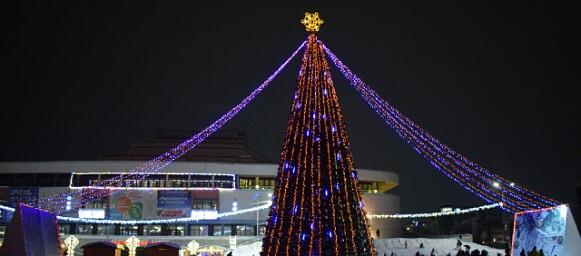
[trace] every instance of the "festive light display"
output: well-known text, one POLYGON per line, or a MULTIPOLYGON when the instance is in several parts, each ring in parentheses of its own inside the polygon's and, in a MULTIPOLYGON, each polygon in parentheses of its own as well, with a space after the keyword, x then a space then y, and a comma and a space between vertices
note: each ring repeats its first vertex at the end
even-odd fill
POLYGON ((323 45, 325 51, 339 70, 374 111, 401 137, 419 154, 436 168, 465 188, 490 203, 501 202, 503 209, 509 212, 515 212, 530 209, 543 208, 560 204, 555 200, 551 199, 517 185, 495 174, 463 156, 441 142, 422 129, 410 119, 406 117, 380 97, 374 90, 369 87, 333 54, 327 47, 323 45))
POLYGON ((454 215, 459 215, 486 210, 493 209, 493 208, 502 207, 502 203, 495 203, 481 206, 464 209, 457 209, 450 211, 445 211, 425 213, 403 214, 369 214, 367 217, 371 219, 393 219, 416 218, 429 218, 454 215))
MULTIPOLYGON (((210 125, 200 132, 168 151, 152 160, 141 165, 132 170, 130 175, 120 175, 101 182, 98 187, 116 187, 125 180, 141 180, 165 167, 178 158, 194 148, 219 129, 235 116, 269 85, 270 83, 298 53, 304 46, 306 42, 303 42, 268 78, 237 105, 210 125)), ((63 193, 52 196, 40 201, 38 205, 42 208, 51 210, 58 214, 65 210, 66 203, 66 198, 70 196, 81 199, 69 207, 72 209, 80 208, 84 203, 103 198, 109 194, 108 190, 96 189, 87 189, 79 191, 75 191, 71 193, 63 193)))
POLYGON ((318 32, 320 28, 320 27, 324 22, 324 20, 320 19, 319 14, 318 12, 311 13, 307 12, 306 12, 304 18, 300 22, 304 25, 307 32, 318 32))
POLYGON ((130 236, 125 242, 126 247, 130 250, 129 251, 128 255, 131 256, 136 256, 136 247, 137 249, 140 245, 140 241, 137 237, 133 236, 130 236))
MULTIPOLYGON (((183 223, 196 222, 202 220, 215 220, 220 218, 238 215, 262 210, 269 209, 272 204, 271 200, 263 202, 263 204, 253 207, 234 211, 230 212, 218 213, 217 216, 213 215, 195 215, 191 217, 174 218, 162 219, 140 220, 114 220, 104 219, 82 218, 71 217, 61 216, 55 216, 58 220, 71 223, 92 224, 103 224, 110 225, 114 224, 125 225, 134 225, 145 224, 149 225, 158 224, 168 224, 183 223)), ((0 209, 7 211, 13 212, 16 210, 14 208, 2 205, 0 205, 0 209)))
POLYGON ((74 235, 70 235, 64 240, 64 244, 67 251, 67 256, 74 256, 75 252, 74 254, 75 247, 79 244, 79 240, 74 235))
POLYGON ((355 170, 345 125, 328 64, 322 46, 314 33, 309 35, 307 45, 299 72, 297 88, 294 95, 278 169, 272 205, 269 217, 261 255, 375 255, 374 247, 371 241, 365 212, 362 206, 362 198, 358 189, 357 171, 355 170))
POLYGON ((200 247, 200 245, 197 241, 193 240, 187 244, 188 255, 197 255, 198 251, 200 247))

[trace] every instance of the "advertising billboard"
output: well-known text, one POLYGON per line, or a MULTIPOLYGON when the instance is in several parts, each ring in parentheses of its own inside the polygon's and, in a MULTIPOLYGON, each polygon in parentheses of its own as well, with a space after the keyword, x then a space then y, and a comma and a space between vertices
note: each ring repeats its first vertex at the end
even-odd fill
POLYGON ((111 192, 110 199, 109 211, 110 219, 119 220, 134 220, 143 219, 144 197, 143 193, 141 191, 129 190, 119 190, 111 192))
POLYGON ((189 217, 191 211, 192 199, 192 195, 190 191, 170 190, 159 190, 157 196, 157 213, 158 217, 166 218, 170 218, 189 217))
POLYGON ((38 187, 13 187, 9 189, 9 201, 12 202, 19 202, 27 204, 33 206, 38 206, 39 191, 38 187))

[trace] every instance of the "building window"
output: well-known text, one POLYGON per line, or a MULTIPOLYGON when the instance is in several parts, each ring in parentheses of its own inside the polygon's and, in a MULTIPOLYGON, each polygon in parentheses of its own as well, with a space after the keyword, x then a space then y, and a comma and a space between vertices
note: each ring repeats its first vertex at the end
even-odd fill
POLYGON ((214 187, 219 188, 234 188, 234 178, 233 176, 221 175, 215 175, 214 178, 214 187))
POLYGON ((260 188, 270 188, 270 189, 274 188, 275 183, 275 179, 273 178, 266 178, 260 177, 259 179, 259 183, 258 183, 260 188))
POLYGON ((160 225, 148 225, 144 226, 144 234, 150 236, 161 236, 162 234, 162 226, 160 225))
POLYGON ((206 225, 190 225, 190 235, 193 236, 208 236, 209 227, 206 225))
POLYGON ((100 235, 113 235, 115 229, 113 225, 97 225, 97 234, 100 235))
POLYGON ((203 187, 205 188, 212 187, 213 181, 213 179, 211 175, 191 175, 190 178, 190 187, 196 188, 203 187))
POLYGON ((217 200, 193 200, 192 203, 192 209, 211 209, 216 210, 217 208, 218 203, 217 200))
POLYGON ((77 229, 78 229, 77 235, 78 234, 85 235, 89 235, 93 234, 93 225, 91 224, 79 224, 77 229))
POLYGON ((373 191, 373 184, 369 182, 359 182, 359 187, 362 193, 363 192, 367 192, 365 193, 373 191))
POLYGON ((240 177, 239 181, 241 190, 242 189, 254 189, 256 185, 256 182, 255 177, 240 177))
POLYGON ((185 234, 185 229, 184 225, 172 224, 171 224, 167 226, 168 235, 173 236, 184 236, 185 234))
POLYGON ((138 232, 138 226, 136 225, 121 225, 120 228, 120 235, 125 236, 136 236, 138 232))
POLYGON ((254 226, 250 225, 236 225, 236 235, 239 236, 254 236, 255 234, 254 230, 254 226))
POLYGON ((60 224, 60 234, 63 235, 72 233, 70 231, 70 225, 68 224, 60 224))

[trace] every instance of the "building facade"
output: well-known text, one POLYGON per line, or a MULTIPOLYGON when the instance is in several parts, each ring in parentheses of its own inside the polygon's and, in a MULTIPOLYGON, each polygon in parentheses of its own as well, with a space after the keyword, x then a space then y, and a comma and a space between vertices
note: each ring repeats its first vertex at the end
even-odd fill
MULTIPOLYGON (((101 181, 124 174, 143 163, 142 159, 148 159, 182 140, 181 136, 159 137, 152 142, 131 144, 130 153, 103 156, 97 161, 6 162, 0 163, 0 201, 4 205, 13 206, 17 201, 34 205, 52 195, 86 189, 107 189, 106 198, 81 203, 81 198, 70 197, 65 211, 59 215, 70 219, 59 220, 62 237, 73 234, 80 239, 79 247, 88 243, 103 241, 120 244, 130 236, 136 236, 145 244, 153 242, 171 242, 185 246, 194 239, 205 249, 226 252, 230 245, 230 237, 235 236, 239 245, 251 243, 262 239, 271 201, 278 165, 270 163, 246 146, 245 139, 236 134, 232 136, 214 137, 185 157, 186 161, 177 161, 159 172, 137 180, 124 178, 118 187, 103 187, 101 181)), ((394 213, 399 211, 399 197, 389 192, 398 185, 398 175, 389 171, 359 169, 358 173, 366 210, 368 214, 394 213)), ((395 237, 400 236, 401 228, 395 223, 377 219, 370 219, 371 234, 376 238, 395 237)), ((0 219, 0 240, 11 217, 10 212, 3 210, 0 219)))

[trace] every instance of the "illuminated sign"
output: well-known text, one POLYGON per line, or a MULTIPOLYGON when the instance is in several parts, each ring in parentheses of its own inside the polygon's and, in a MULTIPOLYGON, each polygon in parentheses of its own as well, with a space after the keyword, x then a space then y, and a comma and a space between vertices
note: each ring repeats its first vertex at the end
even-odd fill
POLYGON ((210 220, 214 220, 218 219, 219 215, 217 210, 192 210, 191 213, 191 218, 193 219, 210 220))
POLYGON ((79 208, 78 213, 79 218, 86 219, 105 219, 105 209, 80 209, 79 208))

